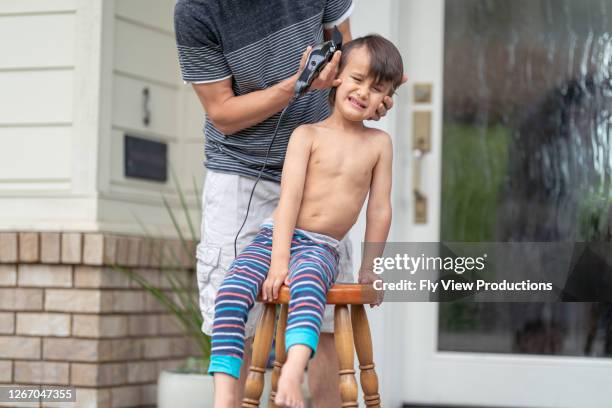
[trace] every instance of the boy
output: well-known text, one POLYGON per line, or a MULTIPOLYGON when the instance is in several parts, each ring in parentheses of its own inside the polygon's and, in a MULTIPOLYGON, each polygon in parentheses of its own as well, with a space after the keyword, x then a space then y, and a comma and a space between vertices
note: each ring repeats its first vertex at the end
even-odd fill
MULTIPOLYGON (((391 42, 377 35, 370 35, 350 42, 343 47, 337 86, 329 93, 334 112, 325 121, 298 127, 291 136, 282 172, 280 201, 270 220, 263 223, 257 237, 235 260, 218 292, 215 308, 210 371, 215 377, 215 408, 233 406, 244 347, 244 327, 247 315, 260 288, 264 300, 277 298, 280 286, 284 283, 290 287, 291 296, 285 340, 288 353, 279 381, 275 403, 281 407, 302 408, 303 401, 300 388, 307 361, 315 354, 327 292, 335 281, 339 242, 355 223, 369 192, 365 242, 386 242, 391 220, 390 192, 391 188, 392 146, 390 137, 385 132, 365 127, 363 121, 373 116, 385 96, 391 95, 402 82, 403 72, 401 56, 391 42)), ((359 282, 370 283, 376 278, 371 269, 372 257, 368 253, 360 267, 359 282)))

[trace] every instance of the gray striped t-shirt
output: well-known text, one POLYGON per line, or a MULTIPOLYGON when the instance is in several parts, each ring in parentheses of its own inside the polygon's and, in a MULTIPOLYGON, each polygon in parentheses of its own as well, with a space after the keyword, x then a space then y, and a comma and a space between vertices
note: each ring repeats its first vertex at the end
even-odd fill
MULTIPOLYGON (((347 19, 354 7, 351 0, 178 0, 175 9, 175 28, 179 59, 183 80, 192 83, 213 82, 232 77, 232 89, 237 96, 269 87, 289 77, 297 71, 301 56, 308 45, 315 45, 323 41, 323 28, 330 28, 347 19)), ((207 117, 204 124, 206 168, 210 169, 253 177, 257 176, 263 164, 265 156, 279 118, 280 112, 260 123, 231 135, 225 135, 218 130, 207 117)), ((328 90, 310 92, 293 103, 285 113, 272 149, 262 178, 279 182, 289 137, 299 124, 319 122, 329 116, 330 112, 327 100, 328 90)))

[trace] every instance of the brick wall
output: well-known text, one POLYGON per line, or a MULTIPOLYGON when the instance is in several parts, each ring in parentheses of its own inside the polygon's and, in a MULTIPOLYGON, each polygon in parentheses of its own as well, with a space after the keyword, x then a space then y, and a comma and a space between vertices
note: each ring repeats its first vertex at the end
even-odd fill
MULTIPOLYGON (((188 251, 182 251, 178 241, 100 234, 74 233, 0 233, 0 384, 37 385, 35 384, 74 386, 77 390, 77 407, 103 407, 154 406, 156 398, 156 380, 160 370, 173 368, 189 355, 198 355, 194 344, 182 335, 177 325, 161 304, 113 265, 131 268, 160 288, 167 290, 171 287, 163 274, 170 273, 182 279, 192 279, 189 269, 194 265, 193 244, 188 251), (167 264, 167 259, 174 259, 171 273, 159 263, 167 264)), ((21 406, 40 406, 35 403, 21 406)))

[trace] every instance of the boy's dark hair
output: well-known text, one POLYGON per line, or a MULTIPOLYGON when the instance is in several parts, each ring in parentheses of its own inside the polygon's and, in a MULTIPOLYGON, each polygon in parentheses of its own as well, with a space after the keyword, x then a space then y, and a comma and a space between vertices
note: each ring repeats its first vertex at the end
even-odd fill
MULTIPOLYGON (((376 34, 371 34, 366 36, 355 39, 342 46, 342 53, 338 72, 341 72, 345 66, 352 51, 358 48, 365 47, 369 54, 370 58, 370 64, 368 77, 373 77, 376 83, 391 83, 390 96, 402 82, 403 74, 403 65, 402 58, 399 51, 392 42, 381 36, 376 34)), ((329 97, 329 102, 332 106, 335 100, 336 86, 330 90, 329 97)))

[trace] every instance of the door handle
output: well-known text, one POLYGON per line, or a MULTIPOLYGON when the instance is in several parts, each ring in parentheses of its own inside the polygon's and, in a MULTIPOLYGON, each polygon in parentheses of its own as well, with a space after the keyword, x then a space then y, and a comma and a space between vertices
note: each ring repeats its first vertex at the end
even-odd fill
POLYGON ((423 158, 425 154, 431 151, 431 112, 427 111, 414 111, 413 116, 413 176, 412 180, 414 200, 414 224, 422 224, 427 222, 427 197, 421 185, 423 158))

